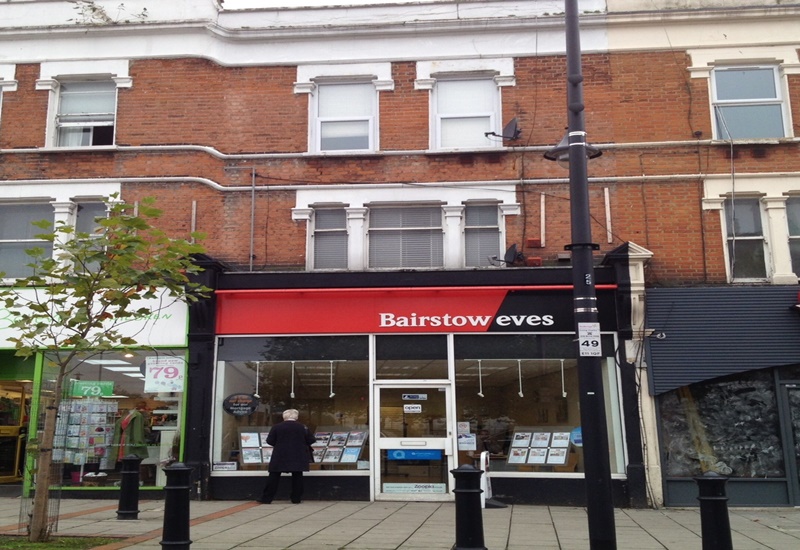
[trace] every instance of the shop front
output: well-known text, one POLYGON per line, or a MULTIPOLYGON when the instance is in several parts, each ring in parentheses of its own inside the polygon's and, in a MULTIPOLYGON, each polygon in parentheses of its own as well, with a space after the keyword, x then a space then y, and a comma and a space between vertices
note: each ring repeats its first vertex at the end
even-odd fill
POLYGON ((800 506, 800 363, 798 294, 796 285, 678 289, 652 289, 648 291, 649 362, 651 373, 651 391, 657 398, 665 504, 677 506, 697 505, 697 488, 694 478, 710 471, 728 477, 727 492, 731 506, 800 506))
MULTIPOLYGON (((140 457, 140 481, 143 490, 160 489, 167 482, 162 468, 180 457, 183 441, 182 432, 187 374, 186 364, 188 309, 183 303, 162 304, 157 299, 145 304, 158 313, 124 324, 123 332, 138 341, 138 346, 123 350, 109 350, 80 354, 69 365, 63 387, 53 448, 53 461, 58 473, 52 484, 69 496, 116 497, 121 478, 121 458, 133 455, 140 457)), ((41 352, 27 359, 18 358, 8 338, 14 335, 8 324, 10 317, 9 311, 0 309, 0 483, 17 486, 25 495, 35 488, 35 447, 42 434, 36 420, 43 417, 44 397, 54 392, 57 370, 48 353, 41 352)))
MULTIPOLYGON (((300 410, 300 420, 314 432, 313 459, 306 481, 306 499, 447 501, 453 499, 454 479, 450 471, 465 463, 481 468, 481 455, 488 459, 494 497, 509 503, 581 504, 585 494, 583 453, 578 394, 578 378, 572 314, 572 288, 566 283, 523 284, 521 274, 493 276, 506 284, 483 286, 474 274, 448 274, 444 285, 445 274, 402 275, 404 286, 388 285, 392 274, 359 274, 359 288, 345 276, 308 276, 307 286, 281 284, 279 275, 224 275, 216 292, 216 362, 211 453, 210 496, 216 499, 255 499, 264 485, 271 452, 265 437, 287 407, 300 410)), ((627 457, 619 369, 614 358, 619 349, 617 331, 617 287, 606 271, 597 287, 601 315, 602 365, 614 492, 621 506, 628 495, 626 472, 627 457)))

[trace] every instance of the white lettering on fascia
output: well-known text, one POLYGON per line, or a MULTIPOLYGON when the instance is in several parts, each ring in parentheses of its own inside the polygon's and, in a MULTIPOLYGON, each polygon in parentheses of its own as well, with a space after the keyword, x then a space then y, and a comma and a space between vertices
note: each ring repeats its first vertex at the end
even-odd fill
MULTIPOLYGON (((479 327, 486 327, 492 322, 492 316, 454 315, 447 314, 439 316, 420 315, 413 313, 408 316, 396 315, 392 313, 380 313, 380 327, 462 327, 466 326, 479 327)), ((505 327, 510 326, 551 326, 555 323, 552 315, 503 315, 496 318, 497 325, 505 327)))

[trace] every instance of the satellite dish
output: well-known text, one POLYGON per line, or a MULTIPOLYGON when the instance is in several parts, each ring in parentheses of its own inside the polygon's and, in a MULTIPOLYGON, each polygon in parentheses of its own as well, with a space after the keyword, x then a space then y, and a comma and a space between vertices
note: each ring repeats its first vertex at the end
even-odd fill
POLYGON ((487 257, 492 265, 498 265, 494 262, 501 262, 509 266, 519 266, 524 264, 525 259, 522 253, 518 251, 516 243, 513 243, 506 251, 502 260, 501 260, 495 255, 487 257))
POLYGON ((507 264, 513 264, 516 260, 519 254, 517 250, 517 246, 516 243, 510 246, 505 253, 503 261, 507 264))
POLYGON ((521 130, 518 126, 518 122, 515 116, 510 122, 505 125, 503 129, 502 134, 498 134, 494 132, 487 132, 484 134, 486 137, 493 136, 498 137, 504 140, 508 140, 513 141, 518 140, 521 134, 521 130))
POLYGON ((518 126, 518 122, 515 116, 503 129, 502 135, 503 139, 510 140, 515 140, 519 139, 521 132, 518 126))

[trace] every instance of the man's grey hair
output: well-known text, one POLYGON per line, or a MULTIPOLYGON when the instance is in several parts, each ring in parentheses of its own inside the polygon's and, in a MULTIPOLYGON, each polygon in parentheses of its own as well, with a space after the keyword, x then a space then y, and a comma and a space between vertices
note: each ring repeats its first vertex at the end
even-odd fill
POLYGON ((297 420, 299 417, 299 411, 296 409, 286 409, 282 414, 284 420, 297 420))

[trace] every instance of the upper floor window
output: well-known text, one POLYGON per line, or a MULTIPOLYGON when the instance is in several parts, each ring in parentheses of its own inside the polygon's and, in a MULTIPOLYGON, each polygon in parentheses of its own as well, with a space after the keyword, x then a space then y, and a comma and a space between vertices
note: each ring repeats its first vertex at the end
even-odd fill
POLYGON ((732 280, 765 280, 767 276, 765 242, 762 221, 761 203, 758 198, 730 198, 725 200, 724 206, 725 212, 728 258, 732 280))
POLYGON ((116 116, 116 83, 110 80, 99 80, 97 81, 68 81, 60 82, 58 108, 55 122, 57 137, 57 147, 71 147, 109 145, 114 144, 114 128, 116 116))
POLYGON ((777 67, 727 67, 714 69, 712 75, 713 103, 715 127, 715 134, 718 139, 730 140, 776 138, 786 137, 785 110, 777 67))
POLYGON ((469 267, 493 265, 490 257, 499 255, 497 250, 501 250, 498 207, 495 203, 490 205, 469 205, 465 207, 464 216, 465 234, 465 264, 469 267))
POLYGON ((444 263, 442 208, 438 206, 381 207, 369 209, 369 267, 374 268, 425 268, 442 267, 444 263))
POLYGON ((329 84, 320 84, 317 89, 316 97, 317 103, 317 113, 316 126, 318 139, 317 144, 319 151, 370 151, 375 149, 374 142, 376 121, 377 97, 375 86, 370 82, 365 83, 329 84))
POLYGON ((448 80, 437 80, 433 93, 434 126, 435 138, 434 149, 465 149, 497 146, 497 142, 489 139, 485 134, 498 131, 500 106, 499 93, 496 83, 491 78, 448 80))
POLYGON ((789 237, 789 243, 792 267, 793 272, 800 278, 800 197, 790 197, 786 203, 786 209, 788 221, 789 237))
POLYGON ((394 90, 391 62, 311 65, 298 65, 294 93, 309 94, 309 151, 313 153, 362 152, 371 152, 379 150, 378 112, 379 92, 394 90))
POLYGON ((0 204, 0 272, 4 272, 6 278, 16 278, 30 276, 32 272, 28 265, 32 260, 25 251, 35 247, 43 248, 47 252, 52 252, 52 243, 35 237, 48 231, 33 225, 33 222, 45 220, 52 224, 54 220, 54 210, 51 204, 47 203, 33 204, 15 204, 0 204))
POLYGON ((346 212, 344 208, 335 209, 319 209, 314 211, 313 250, 313 268, 318 269, 347 269, 348 237, 346 223, 346 212))
POLYGON ((376 269, 462 269, 466 267, 499 267, 488 258, 501 256, 506 249, 506 217, 520 214, 520 205, 515 202, 516 188, 514 184, 496 183, 486 187, 412 186, 403 190, 393 186, 348 186, 340 189, 316 188, 298 190, 296 206, 292 210, 292 220, 307 223, 307 256, 306 265, 308 269, 347 269, 353 271, 376 269))

